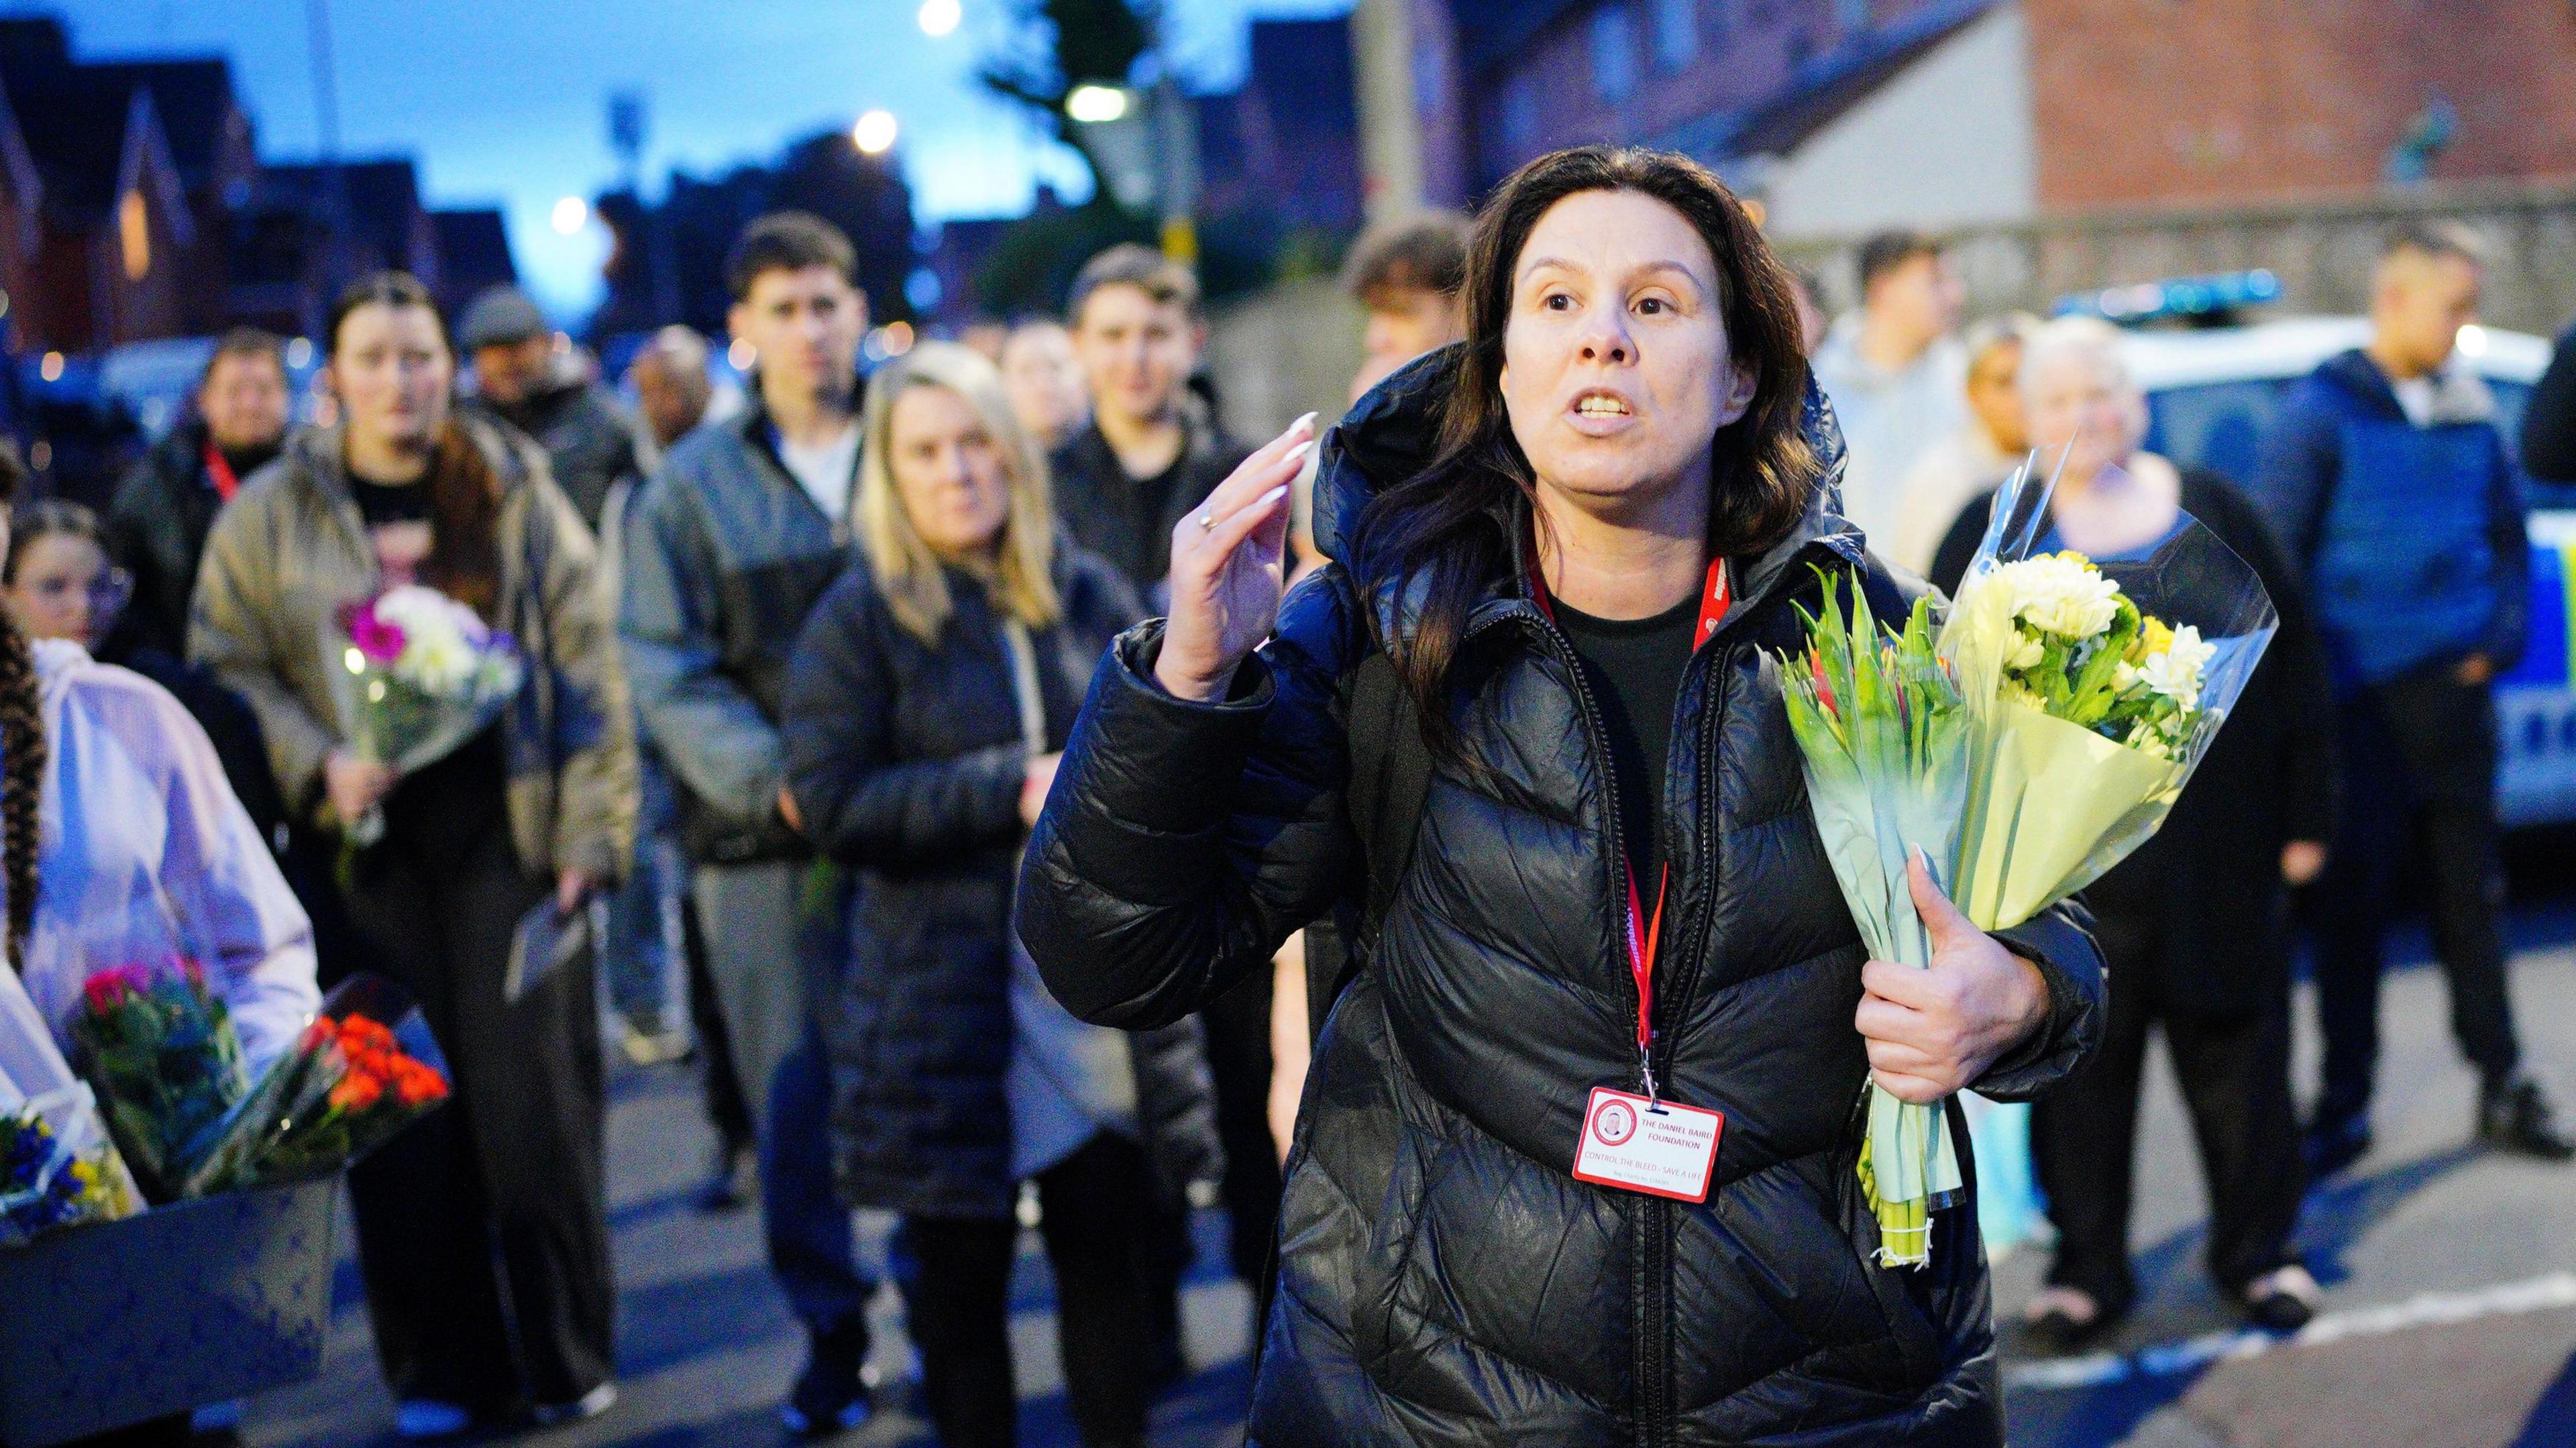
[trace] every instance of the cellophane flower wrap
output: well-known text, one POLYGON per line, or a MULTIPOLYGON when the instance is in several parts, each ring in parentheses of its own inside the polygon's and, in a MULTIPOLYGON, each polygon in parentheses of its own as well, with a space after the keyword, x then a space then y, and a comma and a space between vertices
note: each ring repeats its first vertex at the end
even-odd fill
MULTIPOLYGON (((329 669, 345 738, 357 756, 407 774, 450 754, 496 718, 520 689, 527 666, 512 636, 490 628, 466 605, 431 587, 406 583, 342 612, 337 667, 329 669)), ((358 844, 372 843, 383 831, 378 813, 354 831, 358 844)))
POLYGON ((187 1195, 205 1195, 330 1175, 352 1164, 446 1101, 451 1089, 446 1064, 419 1008, 400 988, 378 977, 359 975, 335 989, 294 1047, 278 1060, 227 1120, 217 1140, 186 1181, 187 1195))
POLYGON ((142 1211, 142 1197, 98 1114, 93 1090, 75 1077, 15 972, 0 964, 0 1248, 18 1246, 44 1232, 89 1221, 114 1220, 142 1211))
MULTIPOLYGON (((2204 527, 2180 511, 2152 542, 2097 559, 2052 546, 2048 486, 2028 464, 1998 491, 1986 536, 1935 632, 1921 604, 1900 633, 1881 626, 1858 599, 1847 621, 1830 584, 1803 658, 1784 660, 1784 698, 1802 750, 1813 808, 1842 892, 1874 958, 1928 966, 1929 941, 1912 907, 1905 862, 1916 849, 1968 920, 1990 932, 2014 927, 2098 878, 2157 830, 2243 689, 2278 623, 2255 572, 2204 527)), ((1964 1182, 1944 1109, 1900 1101, 1871 1082, 1859 1174, 1880 1230, 1879 1261, 1913 1267, 1929 1262, 1932 1213, 1957 1202, 1964 1182)))
POLYGON ((209 988, 201 965, 189 956, 171 955, 92 967, 69 1026, 73 1064, 95 1092, 110 1135, 150 1201, 163 1204, 181 1197, 189 1174, 210 1148, 228 1113, 245 1097, 249 1083, 237 1036, 225 1006, 209 988))

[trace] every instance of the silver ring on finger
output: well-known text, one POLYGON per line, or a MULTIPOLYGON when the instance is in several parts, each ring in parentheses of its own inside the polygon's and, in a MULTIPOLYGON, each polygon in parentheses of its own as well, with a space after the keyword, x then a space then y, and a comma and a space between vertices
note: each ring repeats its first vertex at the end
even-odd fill
POLYGON ((1211 509, 1203 507, 1196 513, 1196 521, 1202 532, 1211 532, 1217 523, 1211 509))

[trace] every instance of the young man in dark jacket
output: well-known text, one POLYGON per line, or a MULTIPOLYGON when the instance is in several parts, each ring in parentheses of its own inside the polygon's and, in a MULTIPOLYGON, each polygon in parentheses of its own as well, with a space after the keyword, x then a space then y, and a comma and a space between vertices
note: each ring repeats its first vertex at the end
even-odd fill
MULTIPOLYGON (((1151 611, 1164 606, 1172 530, 1249 452, 1220 431, 1189 385, 1205 335, 1196 280, 1188 270, 1143 246, 1113 246, 1090 260, 1077 275, 1069 298, 1068 325, 1091 392, 1092 422, 1056 451, 1050 463, 1057 513, 1077 541, 1124 573, 1151 611)), ((1253 979, 1203 1012, 1208 1059, 1216 1087, 1219 1128, 1227 1158, 1222 1192, 1232 1225, 1232 1264, 1239 1278, 1258 1290, 1275 1225, 1282 1180, 1268 1125, 1270 981, 1253 979)), ((1170 1224, 1172 1284, 1189 1256, 1182 1223, 1170 1224)), ((1167 1291, 1158 1300, 1167 1333, 1177 1335, 1176 1309, 1167 1291)))
POLYGON ((760 1139, 765 1224, 773 1269, 812 1337, 812 1362, 783 1413, 795 1431, 827 1434, 859 1423, 869 1408, 859 1373, 869 1343, 863 1310, 871 1286, 857 1275, 849 1220, 831 1186, 827 1072, 808 1005, 829 999, 809 988, 800 931, 833 937, 829 923, 804 920, 803 889, 813 859, 788 792, 780 721, 788 658, 807 615, 849 560, 849 504, 857 466, 856 359, 867 316, 848 239, 821 219, 793 211, 761 218, 737 240, 727 265, 733 335, 758 350, 753 404, 741 417, 696 429, 671 450, 625 516, 620 635, 646 734, 680 787, 681 835, 695 867, 693 888, 720 1010, 760 1139))
POLYGON ((2484 381, 2453 362, 2456 335, 2475 315, 2483 268, 2482 244, 2464 229, 2440 227, 2403 230, 2383 253, 2374 282, 2371 342, 2329 360, 2290 393, 2265 440, 2254 491, 2309 587, 2337 692, 2346 808, 2315 909, 2320 1016, 2326 1040, 2323 1089, 2306 1145, 2317 1174, 2336 1172, 2368 1151, 2383 938, 2399 865, 2418 830, 2431 880, 2434 940, 2451 984, 2454 1034, 2482 1076, 2478 1134, 2504 1149, 2558 1161, 2575 1154, 2536 1082, 2523 1072, 2508 994, 2496 896, 2496 728, 2490 681, 2523 651, 2529 566, 2524 502, 2484 381))
POLYGON ((114 497, 107 522, 110 555, 135 580, 134 596, 115 640, 120 644, 152 648, 175 659, 184 657, 190 600, 199 562, 216 513, 252 473, 279 454, 289 422, 290 391, 281 341, 267 332, 244 328, 223 335, 208 362, 195 395, 194 416, 178 425, 127 474, 114 497))
POLYGON ((553 477, 594 532, 600 530, 610 496, 620 483, 632 484, 642 473, 637 427, 606 389, 588 378, 575 358, 557 349, 553 330, 526 294, 506 284, 487 290, 468 305, 458 324, 458 346, 474 361, 476 386, 467 408, 507 423, 535 439, 547 453, 553 477))

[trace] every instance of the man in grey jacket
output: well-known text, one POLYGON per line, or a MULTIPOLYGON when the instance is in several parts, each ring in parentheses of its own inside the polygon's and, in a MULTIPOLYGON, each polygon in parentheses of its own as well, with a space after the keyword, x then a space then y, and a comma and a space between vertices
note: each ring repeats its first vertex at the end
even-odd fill
POLYGON ((849 1216, 833 1192, 827 1127, 828 1081, 808 1006, 822 1007, 799 949, 800 929, 831 934, 831 922, 811 919, 805 887, 814 862, 786 788, 780 714, 786 666, 806 615, 846 565, 858 446, 856 359, 868 312, 847 237, 814 216, 790 211, 761 218, 743 231, 727 261, 732 336, 757 351, 753 404, 739 417, 700 427, 676 443, 626 515, 620 634, 646 732, 680 787, 681 837, 696 866, 693 888, 721 1014, 756 1125, 771 1268, 811 1335, 811 1361, 782 1414, 797 1433, 832 1434, 867 1417, 865 1302, 871 1287, 855 1269, 849 1216))

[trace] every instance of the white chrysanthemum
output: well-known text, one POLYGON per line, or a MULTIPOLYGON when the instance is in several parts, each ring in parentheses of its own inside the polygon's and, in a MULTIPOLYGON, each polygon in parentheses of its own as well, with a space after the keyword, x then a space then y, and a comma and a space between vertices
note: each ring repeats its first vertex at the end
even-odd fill
POLYGON ((2113 689, 2116 694, 2125 694, 2137 685, 2141 677, 2139 670, 2124 659, 2114 664, 2112 680, 2113 689))
POLYGON ((2006 702, 2017 703, 2045 712, 2047 705, 2044 698, 2019 680, 2007 678, 2001 682, 1998 691, 1999 697, 2006 702))
POLYGON ((2060 553, 2027 558, 1998 568, 1994 583, 2009 589, 2014 618, 2066 639, 2088 639, 2106 633, 2117 614, 2118 585, 2089 563, 2060 553))
POLYGON ((2171 759, 2175 757, 2173 747, 2163 733, 2154 724, 2141 720, 2133 725, 2128 735, 2122 742, 2127 747, 2156 759, 2171 759))
POLYGON ((2016 628, 2013 634, 2017 642, 2005 661, 2006 667, 2016 670, 2026 670, 2040 665, 2045 655, 2045 642, 2032 633, 2016 628))
POLYGON ((475 651, 458 633, 448 632, 410 639, 396 667, 399 672, 430 693, 443 696, 462 694, 478 670, 479 660, 475 651))
POLYGON ((2174 630, 2171 644, 2167 649, 2150 655, 2139 671, 2140 676, 2155 693, 2173 700, 2181 711, 2187 713, 2198 708, 2207 664, 2215 654, 2215 646, 2203 641, 2194 626, 2185 625, 2174 630))

